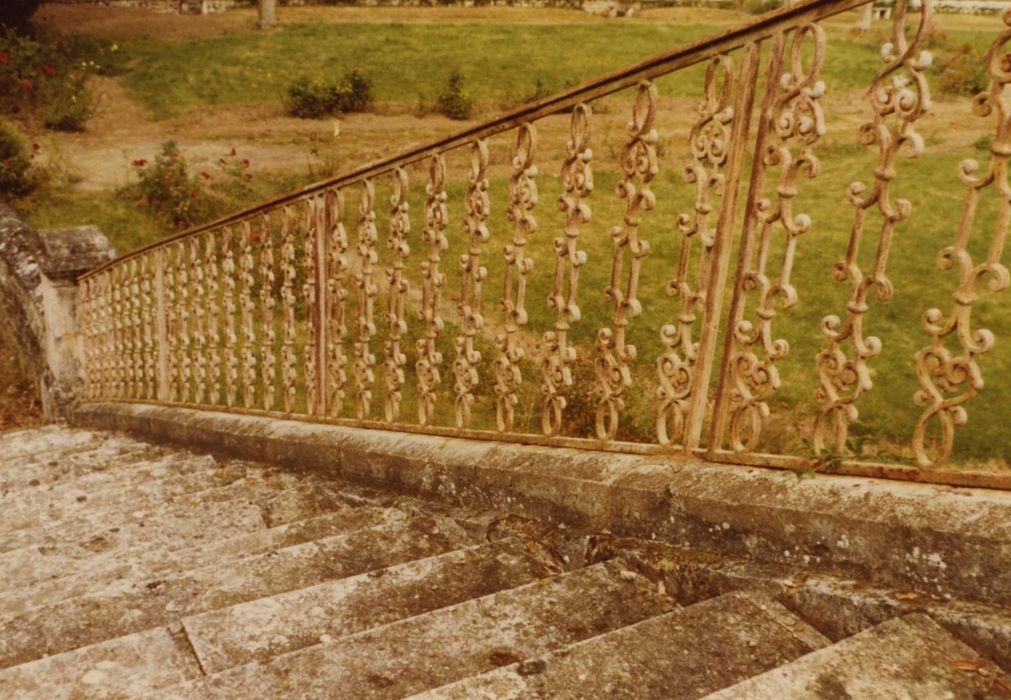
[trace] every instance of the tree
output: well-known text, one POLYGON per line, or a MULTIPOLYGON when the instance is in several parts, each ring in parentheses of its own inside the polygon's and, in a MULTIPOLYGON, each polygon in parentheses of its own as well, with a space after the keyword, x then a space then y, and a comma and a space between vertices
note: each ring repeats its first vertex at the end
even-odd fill
POLYGON ((20 28, 26 26, 28 21, 40 4, 42 0, 2 0, 0 3, 0 25, 20 28))
POLYGON ((873 6, 873 2, 868 2, 858 10, 859 13, 857 21, 853 29, 858 32, 865 32, 871 29, 874 8, 873 6))
POLYGON ((257 25, 260 29, 267 30, 272 29, 276 22, 276 0, 259 0, 258 5, 258 20, 257 25))

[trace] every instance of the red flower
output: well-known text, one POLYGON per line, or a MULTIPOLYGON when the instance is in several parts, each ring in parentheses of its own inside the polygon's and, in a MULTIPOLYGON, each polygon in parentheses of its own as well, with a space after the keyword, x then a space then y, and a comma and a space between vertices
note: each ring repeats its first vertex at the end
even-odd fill
POLYGON ((0 64, 7 65, 11 65, 11 59, 9 55, 5 52, 0 51, 0 64))
POLYGON ((13 167, 13 163, 11 159, 9 159, 4 162, 4 167, 7 169, 12 169, 13 167))
POLYGON ((26 92, 31 92, 32 88, 32 83, 27 80, 21 80, 20 85, 21 89, 26 92))
POLYGON ((53 75, 56 73, 56 69, 52 66, 47 64, 43 66, 43 68, 44 72, 49 75, 53 75))
POLYGON ((200 175, 205 179, 208 180, 212 178, 211 174, 206 171, 201 171, 200 175))
POLYGON ((133 167, 143 167, 147 164, 147 160, 140 158, 142 159, 137 159, 132 162, 133 167))
POLYGON ((191 199, 195 199, 197 196, 197 192, 195 191, 190 191, 189 196, 191 199))
POLYGON ((235 148, 233 146, 230 151, 230 155, 233 157, 236 156, 237 153, 235 148))
POLYGON ((32 149, 35 151, 37 151, 41 149, 41 146, 37 143, 33 143, 32 145, 32 149))
POLYGON ((243 159, 241 162, 243 168, 247 168, 251 165, 248 159, 243 159))
POLYGON ((253 175, 249 173, 244 173, 244 175, 245 179, 250 180, 254 179, 253 178, 253 175))

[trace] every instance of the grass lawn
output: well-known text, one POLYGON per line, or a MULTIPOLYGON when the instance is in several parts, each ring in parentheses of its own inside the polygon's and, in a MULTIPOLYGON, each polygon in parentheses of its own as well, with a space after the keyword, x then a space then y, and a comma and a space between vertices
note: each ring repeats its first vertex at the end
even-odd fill
MULTIPOLYGON (((746 18, 736 13, 663 12, 634 21, 601 21, 575 13, 499 12, 486 16, 447 9, 446 22, 430 21, 438 13, 334 10, 332 22, 316 7, 313 14, 292 10, 283 26, 267 35, 253 31, 233 16, 215 19, 214 29, 190 38, 178 31, 159 40, 135 28, 111 34, 133 58, 132 69, 119 79, 130 95, 166 125, 179 123, 200 110, 279 101, 285 86, 301 75, 337 77, 356 67, 372 79, 379 113, 403 115, 436 98, 451 68, 460 68, 483 116, 525 101, 539 84, 549 92, 712 33, 746 18)), ((911 403, 917 386, 912 354, 930 340, 919 320, 929 305, 949 311, 957 275, 936 270, 936 252, 953 240, 963 192, 955 174, 959 160, 972 156, 985 162, 989 153, 971 144, 992 130, 991 122, 969 116, 967 99, 956 109, 944 101, 922 121, 928 151, 916 162, 900 160, 893 196, 912 200, 913 217, 898 226, 889 269, 897 291, 889 304, 871 302, 866 333, 880 336, 885 350, 871 361, 876 388, 861 401, 861 423, 853 432, 865 441, 866 455, 878 459, 908 459, 908 441, 920 409, 911 403)), ((829 42, 822 78, 828 84, 828 134, 820 145, 823 172, 813 181, 802 180, 794 211, 809 213, 814 227, 801 241, 793 278, 801 301, 776 317, 775 335, 790 340, 791 354, 780 364, 784 385, 774 400, 765 447, 799 453, 816 409, 814 356, 825 346, 819 323, 826 314, 844 315, 850 286, 832 281, 832 264, 844 254, 854 210, 844 199, 850 181, 872 182, 875 154, 856 146, 856 128, 867 113, 862 91, 881 64, 879 46, 887 37, 883 24, 867 35, 850 35, 851 15, 827 23, 829 42)), ((661 350, 657 330, 675 319, 677 306, 664 292, 680 243, 674 222, 679 213, 691 211, 693 188, 681 177, 693 101, 702 87, 699 67, 657 81, 663 98, 661 172, 654 184, 658 207, 645 215, 640 233, 653 244, 639 284, 644 313, 631 324, 630 339, 640 351, 620 438, 652 441, 656 360, 661 350)), ((621 221, 624 204, 614 193, 627 99, 615 97, 600 103, 594 136, 596 188, 590 200, 594 215, 580 242, 590 257, 579 283, 583 318, 572 330, 582 360, 590 359, 596 330, 610 321, 611 307, 602 293, 610 277, 610 228, 621 221)), ((970 423, 958 432, 958 463, 969 468, 995 457, 1001 467, 1011 458, 1002 405, 1011 388, 1011 310, 1006 297, 991 301, 984 293, 974 319, 997 334, 997 349, 981 361, 988 388, 968 405, 970 423)), ((50 225, 87 220, 100 224, 123 250, 159 237, 165 226, 114 193, 66 192, 40 194, 29 208, 33 224, 50 225)), ((560 230, 558 169, 566 129, 561 118, 542 131, 540 229, 529 245, 537 265, 528 289, 529 347, 535 354, 541 333, 552 325, 554 313, 545 305, 553 262, 551 240, 560 230)), ((484 288, 485 314, 493 331, 501 325, 497 302, 502 293, 502 245, 511 236, 503 211, 507 197, 511 133, 493 141, 491 241, 484 247, 489 276, 484 288)), ((448 277, 446 307, 458 296, 467 154, 450 154, 450 250, 442 257, 448 277)), ((939 17, 948 48, 965 43, 984 48, 1000 30, 999 18, 939 17)), ((583 361, 568 416, 571 434, 587 434, 592 423, 592 367, 583 361)), ((421 283, 416 268, 425 252, 420 237, 424 208, 423 171, 411 169, 412 252, 409 268, 415 290, 421 283)), ((488 337, 480 343, 485 356, 475 424, 488 429, 494 425, 492 362, 497 353, 488 337)), ((519 430, 538 430, 539 368, 532 361, 524 370, 527 384, 517 419, 519 430)), ((444 395, 451 396, 454 314, 447 310, 450 324, 442 338, 444 395)), ((972 253, 984 252, 996 214, 989 199, 980 211, 972 253)), ((406 143, 430 140, 432 121, 418 118, 390 136, 406 143)), ((372 345, 381 367, 386 281, 380 272, 376 316, 380 331, 372 345)), ((866 222, 862 264, 870 266, 880 223, 875 213, 866 222)), ((387 220, 385 183, 379 183, 380 258, 385 260, 387 220)), ((418 334, 417 298, 410 298, 409 333, 418 334)), ((347 227, 353 236, 357 198, 349 193, 347 227)), ((414 416, 411 380, 405 389, 404 416, 414 416)), ((381 410, 383 374, 378 370, 375 415, 381 410)), ((362 162, 354 157, 336 162, 339 170, 349 170, 362 162)), ((451 422, 452 402, 441 401, 442 422, 451 422)), ((407 343, 410 368, 415 360, 413 342, 407 343)), ((769 272, 777 271, 775 250, 769 272)))

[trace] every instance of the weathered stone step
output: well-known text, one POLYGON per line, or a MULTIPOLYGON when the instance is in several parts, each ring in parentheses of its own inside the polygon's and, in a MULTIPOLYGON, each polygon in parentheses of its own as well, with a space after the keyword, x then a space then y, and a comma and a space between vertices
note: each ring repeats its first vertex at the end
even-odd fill
POLYGON ((2 470, 6 472, 28 463, 48 460, 51 455, 65 455, 95 447, 106 441, 108 433, 91 431, 86 429, 70 428, 64 425, 53 424, 4 432, 0 437, 0 449, 4 455, 2 470))
POLYGON ((172 575, 179 575, 195 569, 259 554, 271 549, 283 548, 355 530, 403 520, 408 516, 397 510, 366 506, 355 506, 340 509, 315 517, 266 529, 255 530, 181 549, 163 549, 156 546, 115 549, 97 555, 89 552, 71 551, 64 556, 52 549, 43 554, 38 549, 28 548, 0 555, 0 570, 6 571, 12 579, 21 572, 45 578, 28 587, 12 585, 0 592, 0 620, 33 608, 95 592, 113 583, 123 586, 172 575))
POLYGON ((443 533, 429 517, 409 520, 360 530, 208 567, 183 575, 140 583, 111 585, 104 591, 31 610, 3 622, 0 631, 0 668, 9 666, 170 623, 192 615, 313 585, 329 579, 343 578, 475 544, 472 540, 462 541, 454 534, 443 533))
POLYGON ((368 699, 401 697, 526 658, 669 611, 674 605, 670 598, 657 592, 647 580, 624 570, 621 562, 607 562, 411 618, 273 658, 267 663, 255 662, 166 689, 157 698, 283 697, 368 699))
POLYGON ((44 525, 84 512, 97 509, 112 510, 128 506, 134 509, 154 506, 177 497, 204 490, 228 485, 249 475, 250 470, 244 463, 231 463, 215 466, 213 461, 193 458, 207 466, 202 469, 182 474, 172 474, 159 463, 159 471, 166 472, 158 477, 142 467, 115 475, 105 475, 100 479, 90 477, 70 482, 25 489, 0 499, 0 532, 44 525))
POLYGON ((253 661, 265 661, 274 656, 317 644, 323 638, 335 639, 375 627, 522 585, 550 575, 553 571, 530 552, 525 544, 516 540, 506 540, 439 555, 246 603, 183 619, 183 625, 205 672, 212 673, 253 661))
POLYGON ((992 664, 981 658, 975 650, 956 639, 925 614, 912 614, 895 618, 828 647, 815 651, 792 662, 707 696, 711 700, 780 700, 784 698, 853 698, 884 699, 889 698, 971 700, 1004 695, 997 683, 1007 687, 1008 680, 992 664))
MULTIPOLYGON (((179 547, 191 542, 219 538, 212 522, 202 522, 197 525, 187 525, 188 517, 203 510, 214 511, 216 505, 234 504, 239 511, 244 507, 257 511, 261 521, 256 528, 300 520, 331 509, 342 502, 335 487, 317 481, 297 478, 289 474, 269 471, 260 478, 254 473, 227 486, 212 488, 184 495, 165 503, 152 504, 145 508, 134 508, 128 505, 111 509, 92 509, 39 527, 0 533, 0 553, 28 547, 53 547, 63 543, 83 545, 94 552, 93 540, 143 541, 145 547, 155 544, 157 537, 166 537, 179 542, 179 547)), ((226 518, 221 524, 231 525, 226 518)))
POLYGON ((44 658, 12 668, 0 670, 0 697, 15 700, 68 700, 130 698, 155 688, 166 687, 200 677, 201 671, 181 628, 159 627, 92 646, 44 658))
POLYGON ((118 482, 182 474, 211 468, 215 463, 212 457, 180 452, 150 445, 145 447, 137 446, 127 451, 91 451, 66 457, 55 455, 40 462, 5 470, 0 476, 0 495, 6 498, 79 481, 104 482, 118 482))
POLYGON ((753 593, 731 593, 628 626, 543 655, 417 695, 415 700, 468 700, 472 698, 573 698, 645 699, 649 698, 694 699, 793 660, 813 650, 830 645, 829 640, 767 596, 753 593))

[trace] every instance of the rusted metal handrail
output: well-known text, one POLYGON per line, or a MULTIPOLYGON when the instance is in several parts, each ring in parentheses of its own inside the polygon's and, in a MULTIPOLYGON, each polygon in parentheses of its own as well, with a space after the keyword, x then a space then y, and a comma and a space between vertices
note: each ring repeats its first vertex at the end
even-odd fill
POLYGON ((159 241, 124 256, 82 277, 80 315, 85 337, 86 398, 97 401, 147 401, 400 430, 597 449, 702 455, 714 460, 960 483, 1011 483, 1007 478, 940 470, 951 455, 956 427, 967 420, 964 405, 983 385, 977 358, 995 346, 992 334, 970 328, 977 281, 987 276, 996 292, 1010 279, 1000 260, 1008 223, 1007 157, 1011 154, 1011 120, 1005 112, 1009 29, 997 36, 986 59, 991 88, 974 102, 977 115, 998 117, 989 170, 978 178, 967 161, 960 174, 967 188, 966 210, 954 245, 941 251, 941 265, 963 270, 952 313, 930 310, 923 317, 930 344, 915 356, 923 411, 911 443, 917 467, 875 464, 850 453, 847 439, 863 396, 873 389, 871 365, 883 344, 863 331, 866 311, 892 294, 886 268, 893 234, 913 212, 910 204, 889 194, 900 154, 916 156, 924 147, 916 124, 930 109, 925 45, 931 22, 930 0, 914 18, 900 0, 892 17, 892 38, 882 49, 883 68, 871 78, 867 96, 870 119, 860 132, 861 142, 878 155, 872 184, 849 186, 853 222, 847 247, 831 274, 852 290, 845 308, 821 321, 825 344, 811 371, 820 388, 810 439, 814 455, 764 454, 764 433, 789 347, 777 334, 777 318, 800 298, 791 277, 796 252, 813 221, 794 209, 797 196, 819 172, 818 145, 826 130, 821 69, 827 56, 821 20, 863 4, 862 0, 812 0, 771 12, 741 26, 594 79, 441 139, 159 241), (639 279, 650 245, 641 232, 656 200, 652 188, 659 170, 656 78, 702 62, 707 67, 697 116, 686 138, 691 156, 685 167, 696 202, 675 221, 680 247, 666 291, 674 298, 670 319, 640 319, 639 279), (624 217, 610 232, 609 320, 598 327, 592 348, 571 334, 581 319, 578 280, 589 260, 581 247, 593 200, 592 100, 624 90, 632 93, 628 134, 618 162, 624 217), (559 226, 550 257, 535 262, 526 248, 538 228, 538 119, 570 111, 570 131, 560 172, 559 226), (506 211, 510 237, 497 241, 503 281, 499 330, 490 334, 482 296, 488 261, 496 254, 489 227, 488 139, 511 130, 516 134, 506 211), (628 332, 634 323, 656 333, 662 347, 655 366, 652 440, 622 442, 620 427, 643 369, 628 332), (454 313, 447 317, 447 152, 464 147, 471 149, 454 313), (986 260, 975 265, 967 253, 977 198, 991 188, 1003 199, 986 260), (534 272, 552 275, 547 304, 554 318, 531 354, 526 288, 534 272), (593 366, 594 407, 589 434, 572 434, 570 413, 577 368, 593 366), (420 233, 412 233, 407 167, 424 161, 428 168, 420 233), (531 399, 530 388, 539 389, 539 433, 517 425, 517 406, 531 399), (872 266, 861 268, 861 241, 877 246, 872 266), (387 179, 392 191, 388 209, 376 197, 376 183, 387 179), (758 81, 765 51, 765 81, 758 81))

